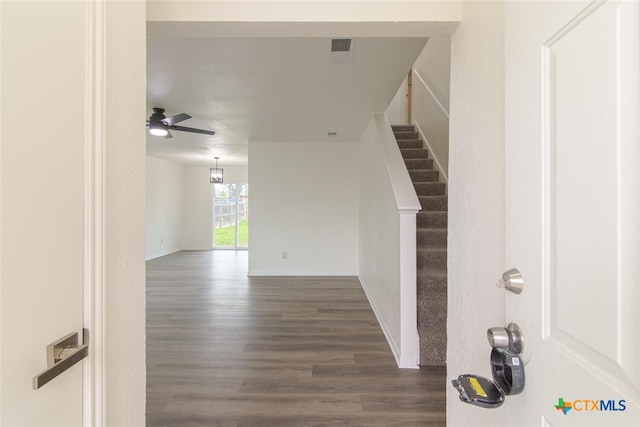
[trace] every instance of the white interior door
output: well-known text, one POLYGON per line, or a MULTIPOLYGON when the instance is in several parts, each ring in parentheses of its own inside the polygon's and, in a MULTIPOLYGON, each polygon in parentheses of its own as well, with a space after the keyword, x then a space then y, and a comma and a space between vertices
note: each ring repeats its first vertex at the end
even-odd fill
POLYGON ((526 282, 522 295, 506 294, 506 320, 519 323, 526 337, 526 385, 523 394, 506 398, 507 425, 596 426, 640 426, 640 290, 640 15, 639 2, 507 2, 506 9, 506 264, 520 269, 526 282))
POLYGON ((83 327, 83 255, 85 215, 85 148, 89 118, 86 114, 87 96, 87 2, 38 2, 10 1, 0 4, 2 49, 1 112, 0 120, 1 138, 0 158, 1 162, 1 294, 1 351, 0 426, 80 426, 83 421, 83 377, 82 362, 77 364, 38 390, 33 389, 32 378, 47 367, 46 346, 71 332, 81 332, 83 327))

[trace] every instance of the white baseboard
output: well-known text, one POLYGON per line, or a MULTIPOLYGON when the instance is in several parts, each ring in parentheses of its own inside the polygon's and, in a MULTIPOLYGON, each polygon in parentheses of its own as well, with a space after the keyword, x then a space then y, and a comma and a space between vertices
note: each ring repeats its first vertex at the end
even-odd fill
MULTIPOLYGON (((377 307, 368 290, 367 284, 363 278, 359 276, 358 278, 377 319, 388 343, 390 347, 397 364, 399 368, 407 367, 401 357, 400 349, 398 345, 395 341, 388 327, 380 314, 379 310, 377 307)), ((413 365, 415 365, 415 361, 413 361, 413 365)))
POLYGON ((353 272, 326 272, 300 271, 296 272, 286 271, 275 272, 271 271, 266 272, 262 271, 250 271, 247 275, 250 277, 258 277, 262 276, 267 277, 275 277, 298 276, 306 277, 304 276, 315 277, 352 277, 357 278, 357 273, 353 272))
POLYGON ((147 261, 174 253, 181 251, 183 249, 178 248, 174 248, 172 249, 166 250, 159 253, 152 254, 146 256, 145 261, 147 261))

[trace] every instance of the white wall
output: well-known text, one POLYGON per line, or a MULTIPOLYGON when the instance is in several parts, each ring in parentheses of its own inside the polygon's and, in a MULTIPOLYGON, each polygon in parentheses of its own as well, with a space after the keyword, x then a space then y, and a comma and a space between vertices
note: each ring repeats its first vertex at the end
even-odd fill
POLYGON ((359 171, 359 278, 400 367, 417 368, 418 354, 416 303, 416 231, 415 214, 420 209, 420 205, 394 136, 384 115, 374 114, 358 144, 359 171))
POLYGON ((184 250, 209 250, 213 248, 213 196, 212 185, 210 182, 210 171, 208 167, 185 167, 184 186, 184 203, 182 245, 184 250))
MULTIPOLYGON (((451 82, 448 269, 448 320, 447 377, 451 379, 465 373, 474 373, 490 377, 489 360, 490 349, 486 337, 486 328, 504 325, 504 290, 493 285, 505 269, 504 260, 504 185, 504 7, 502 3, 476 3, 471 1, 463 3, 463 16, 459 29, 452 35, 451 82)), ((447 386, 447 424, 453 426, 473 425, 484 426, 504 425, 504 413, 502 409, 484 410, 460 402, 456 390, 447 386)))
POLYGON ((396 125, 407 125, 407 105, 408 101, 407 94, 407 78, 405 78, 394 97, 387 108, 386 113, 389 123, 396 125))
POLYGON ((184 200, 184 166, 165 160, 147 156, 146 161, 146 260, 169 254, 181 250, 181 242, 183 222, 184 200))
POLYGON ((146 119, 145 97, 146 91, 146 27, 144 2, 103 2, 106 9, 105 36, 106 51, 104 68, 106 89, 104 106, 105 110, 104 213, 104 312, 95 314, 105 320, 105 337, 92 335, 99 355, 97 361, 103 361, 105 381, 99 391, 105 402, 104 425, 115 426, 141 426, 145 424, 146 375, 145 360, 145 240, 144 236, 145 224, 145 129, 142 125, 146 119))
POLYGON ((249 275, 356 275, 358 250, 358 184, 357 143, 347 142, 285 143, 281 142, 249 142, 250 217, 249 226, 249 275), (282 252, 287 252, 287 259, 283 259, 282 252))
POLYGON ((416 60, 413 68, 418 71, 429 85, 438 99, 439 99, 447 110, 449 109, 450 99, 450 56, 451 41, 450 37, 430 37, 423 50, 416 60))
POLYGON ((445 180, 448 180, 449 146, 449 116, 448 118, 450 83, 450 37, 431 37, 414 65, 412 84, 412 119, 426 144, 432 158, 435 162, 435 168, 441 172, 445 180))

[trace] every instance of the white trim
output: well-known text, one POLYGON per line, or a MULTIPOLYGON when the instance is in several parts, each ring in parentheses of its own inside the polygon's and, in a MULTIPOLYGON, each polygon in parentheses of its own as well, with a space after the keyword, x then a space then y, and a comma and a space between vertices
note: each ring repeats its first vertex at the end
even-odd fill
POLYGON ((85 138, 84 195, 84 224, 83 319, 84 327, 89 330, 89 356, 83 364, 83 425, 101 427, 104 423, 104 367, 103 363, 104 347, 104 256, 103 252, 104 240, 104 213, 103 209, 104 191, 103 186, 104 156, 104 101, 105 51, 104 32, 105 5, 103 0, 87 1, 87 22, 85 110, 87 125, 85 138))
POLYGON ((352 278, 358 277, 357 272, 319 272, 301 271, 273 272, 259 272, 249 272, 247 276, 256 278, 261 277, 354 277, 352 278))
POLYGON ((429 144, 428 140, 424 134, 418 123, 414 121, 413 125, 417 128, 416 129, 427 148, 430 154, 434 161, 436 168, 439 172, 444 181, 447 185, 448 189, 448 175, 443 172, 443 169, 438 159, 435 155, 433 150, 429 144))
POLYGON ((376 128, 376 137, 381 147, 389 181, 394 195, 398 212, 405 212, 420 211, 422 208, 396 139, 385 113, 373 113, 373 118, 376 128))
POLYGON ((358 276, 359 281, 379 324, 388 343, 398 367, 404 369, 419 369, 415 357, 411 355, 407 357, 401 353, 400 347, 394 339, 392 334, 389 328, 385 322, 376 305, 373 298, 370 296, 366 282, 363 277, 358 276))
POLYGON ((364 291, 366 296, 387 341, 398 366, 400 366, 401 355, 400 354, 400 349, 398 345, 394 339, 392 334, 389 328, 384 321, 384 319, 369 292, 366 282, 362 276, 358 276, 361 286, 364 291))
POLYGON ((158 258, 168 255, 178 252, 182 251, 182 249, 178 248, 173 248, 175 249, 171 249, 167 250, 154 254, 146 256, 145 261, 147 261, 158 258))
MULTIPOLYGON (((2 99, 2 57, 2 33, 0 30, 0 100, 2 99)), ((0 378, 4 378, 3 369, 4 364, 2 362, 4 352, 3 348, 2 339, 0 339, 0 378)), ((2 116, 1 112, 2 104, 0 101, 0 169, 1 169, 2 149, 2 116)), ((3 233, 2 226, 2 208, 0 208, 0 254, 2 245, 1 245, 3 233)), ((2 391, 3 387, 0 387, 0 420, 2 420, 2 402, 3 404, 2 395, 2 391)), ((2 175, 0 172, 0 201, 2 201, 2 175)), ((0 307, 2 307, 2 286, 0 283, 0 307)), ((0 255, 0 278, 2 277, 2 258, 0 255)), ((0 2, 0 22, 2 22, 2 12, 3 6, 0 2)), ((2 316, 0 316, 0 332, 2 329, 2 316)))
POLYGON ((417 70, 412 69, 412 71, 428 92, 434 100, 442 112, 446 117, 449 121, 449 112, 442 102, 431 88, 430 86, 420 74, 417 70))
POLYGON ((400 214, 400 291, 400 359, 398 363, 400 368, 419 369, 418 365, 420 357, 420 347, 417 323, 417 248, 416 225, 416 215, 412 213, 400 214))

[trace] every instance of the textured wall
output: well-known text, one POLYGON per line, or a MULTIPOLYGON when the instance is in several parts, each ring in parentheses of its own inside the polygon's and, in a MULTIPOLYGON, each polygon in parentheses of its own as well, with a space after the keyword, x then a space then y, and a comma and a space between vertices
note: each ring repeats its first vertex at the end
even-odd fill
POLYGON ((105 320, 104 359, 106 378, 104 389, 106 426, 143 426, 145 422, 146 379, 145 358, 145 205, 145 127, 141 125, 146 121, 145 105, 146 51, 145 2, 106 2, 106 97, 105 101, 106 129, 105 152, 105 214, 104 316, 105 320))
MULTIPOLYGON (((448 279, 449 288, 447 370, 449 379, 456 378, 459 374, 474 373, 490 377, 489 362, 490 348, 486 339, 486 328, 504 325, 504 290, 496 288, 494 284, 504 271, 504 6, 501 2, 489 3, 464 2, 463 7, 462 22, 452 37, 450 125, 448 279)), ((504 410, 487 410, 467 405, 459 401, 457 392, 447 383, 447 423, 452 426, 495 426, 504 424, 504 410)))

